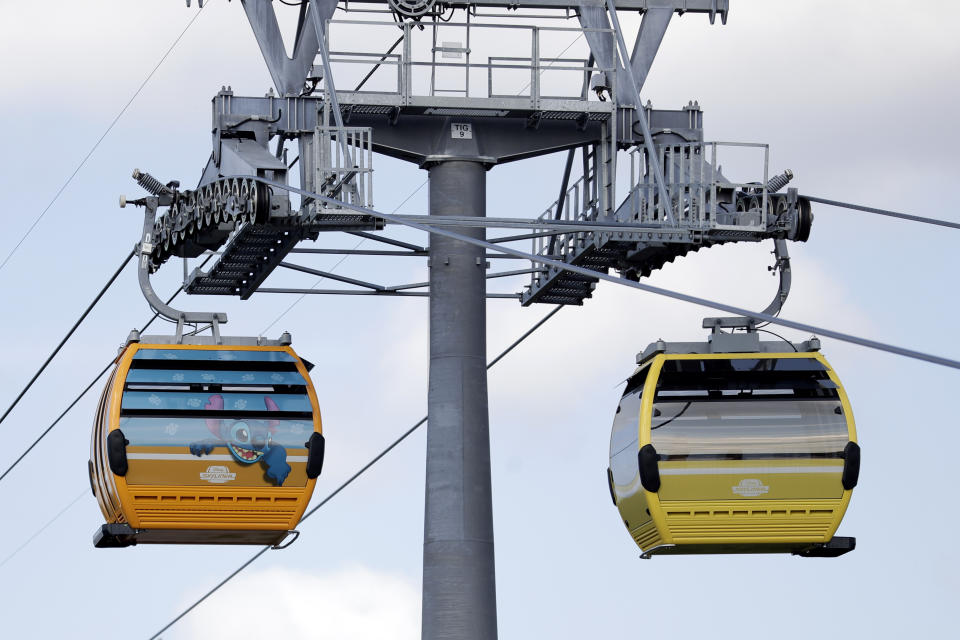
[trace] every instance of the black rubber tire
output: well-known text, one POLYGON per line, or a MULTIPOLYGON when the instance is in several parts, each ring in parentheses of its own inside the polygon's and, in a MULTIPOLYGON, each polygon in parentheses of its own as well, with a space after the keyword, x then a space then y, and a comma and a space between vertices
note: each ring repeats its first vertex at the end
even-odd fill
POLYGON ((813 218, 810 201, 804 198, 799 198, 798 203, 798 215, 797 230, 793 240, 800 242, 806 242, 809 238, 812 226, 813 218))

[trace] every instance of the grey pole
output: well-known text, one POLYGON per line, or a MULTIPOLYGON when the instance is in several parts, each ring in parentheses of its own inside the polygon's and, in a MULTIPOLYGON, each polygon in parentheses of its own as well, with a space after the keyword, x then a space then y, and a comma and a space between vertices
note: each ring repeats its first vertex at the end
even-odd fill
MULTIPOLYGON (((485 261, 483 248, 434 234, 430 238, 430 355, 423 570, 422 640, 495 640, 497 635, 485 338, 485 261)), ((434 164, 429 170, 429 211, 431 215, 485 216, 485 166, 480 162, 453 160, 434 164)), ((484 239, 485 231, 481 227, 465 232, 477 238, 484 239)))

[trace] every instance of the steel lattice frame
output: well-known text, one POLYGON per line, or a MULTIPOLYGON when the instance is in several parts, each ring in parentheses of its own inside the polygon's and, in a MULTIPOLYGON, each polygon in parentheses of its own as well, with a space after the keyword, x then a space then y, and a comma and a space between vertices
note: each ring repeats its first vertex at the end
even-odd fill
POLYGON ((641 102, 641 90, 672 17, 689 12, 727 20, 727 0, 519 0, 435 3, 429 0, 352 0, 363 12, 381 11, 403 34, 383 55, 330 50, 330 36, 342 24, 355 28, 358 22, 333 20, 337 0, 312 0, 301 4, 292 57, 287 57, 272 1, 241 1, 278 92, 261 98, 236 96, 226 88, 213 98, 213 153, 195 190, 183 190, 136 171, 133 177, 152 195, 132 202, 147 208, 139 250, 141 286, 155 310, 180 323, 209 321, 216 332, 224 315, 180 312, 161 303, 151 289, 148 276, 172 257, 194 257, 221 249, 218 261, 207 271, 197 269, 185 282, 186 293, 249 296, 256 292, 288 293, 302 290, 260 287, 277 266, 322 275, 355 287, 321 293, 430 297, 430 368, 423 595, 423 639, 497 637, 487 404, 485 307, 487 278, 531 274, 530 285, 517 294, 499 294, 527 303, 581 305, 611 268, 632 281, 693 250, 728 242, 776 239, 782 279, 780 303, 789 289, 789 267, 784 240, 806 240, 811 220, 809 203, 793 189, 780 193, 793 174, 770 177, 766 157, 755 183, 732 183, 717 169, 718 144, 703 141, 702 112, 694 102, 679 110, 657 110, 641 102), (451 227, 472 240, 485 241, 487 228, 524 230, 490 239, 498 246, 525 239, 534 243, 531 253, 512 251, 516 258, 530 257, 530 267, 486 274, 489 246, 431 232, 428 248, 383 236, 384 216, 372 212, 371 158, 373 151, 416 163, 429 173, 429 216, 393 220, 421 228, 451 227), (386 286, 289 263, 290 253, 343 251, 296 246, 333 230, 377 239, 391 248, 352 254, 429 257, 429 282, 386 286), (485 189, 487 169, 557 151, 569 154, 557 200, 538 216, 487 219, 485 189), (484 29, 481 8, 532 39, 530 58, 489 57, 485 63, 471 62, 470 32, 484 29), (580 34, 589 46, 590 60, 541 56, 540 35, 552 30, 580 34), (539 78, 547 69, 571 72, 583 78, 574 95, 547 96, 539 78), (286 189, 293 164, 285 163, 284 142, 297 141, 301 193, 308 194, 295 210, 286 189), (493 74, 506 69, 522 69, 531 80, 518 96, 494 92, 493 74), (374 67, 352 92, 335 88, 335 69, 350 62, 374 67), (444 95, 436 86, 437 69, 465 68, 466 86, 461 95, 444 95), (448 23, 459 8, 468 43, 437 41, 438 22, 448 23), (628 50, 616 10, 640 11, 643 17, 632 51, 628 50), (631 179, 626 199, 616 202, 617 155, 629 149, 631 179), (380 67, 396 70, 396 91, 364 91, 364 84, 380 67), (411 42, 425 29, 433 34, 431 59, 423 62, 411 42), (537 24, 523 8, 577 22, 575 27, 537 24), (487 91, 474 96, 468 81, 474 69, 488 73, 487 91), (430 92, 415 91, 414 70, 431 70, 430 92), (583 153, 583 176, 571 183, 571 165, 577 148, 583 153))

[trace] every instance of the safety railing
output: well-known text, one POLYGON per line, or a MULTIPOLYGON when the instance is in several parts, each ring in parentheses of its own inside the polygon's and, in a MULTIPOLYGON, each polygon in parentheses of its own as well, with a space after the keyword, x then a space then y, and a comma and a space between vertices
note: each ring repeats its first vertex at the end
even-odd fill
POLYGON ((735 228, 747 231, 759 231, 765 228, 764 212, 769 210, 768 194, 769 148, 767 144, 726 142, 694 142, 657 146, 658 160, 663 171, 669 202, 662 201, 652 173, 646 150, 640 147, 629 151, 630 169, 630 193, 614 215, 617 221, 627 223, 652 223, 669 224, 671 218, 675 224, 705 228, 735 228), (719 170, 725 155, 737 155, 739 162, 734 170, 740 172, 747 171, 755 175, 762 173, 762 182, 736 182, 728 180, 719 170), (762 151, 762 169, 744 157, 744 151, 754 150, 750 156, 762 151), (733 149, 741 153, 730 154, 733 149))
MULTIPOLYGON (((538 216, 538 220, 549 222, 556 221, 573 222, 594 221, 599 217, 600 187, 599 182, 589 176, 580 178, 565 192, 561 214, 557 216, 559 201, 555 200, 543 213, 538 216)), ((547 235, 538 235, 533 238, 532 254, 550 256, 561 260, 576 250, 578 240, 582 239, 583 232, 571 231, 572 232, 547 235)))
MULTIPOLYGON (((373 169, 372 130, 367 127, 346 127, 341 130, 334 126, 319 126, 316 130, 314 141, 314 159, 316 170, 316 180, 315 187, 319 193, 330 198, 344 201, 356 206, 373 207, 373 169)), ((327 211, 341 207, 325 203, 321 207, 321 211, 327 211)))
MULTIPOLYGON (((490 56, 489 61, 487 79, 487 95, 492 98, 513 98, 519 96, 528 96, 533 98, 558 99, 571 99, 570 95, 556 95, 542 94, 542 76, 548 72, 556 72, 579 71, 583 85, 589 85, 591 74, 598 69, 587 65, 588 60, 573 58, 541 58, 537 61, 529 57, 490 56), (520 90, 509 93, 497 93, 495 89, 495 71, 508 69, 520 69, 529 72, 530 78, 520 90)), ((579 94, 574 98, 582 98, 579 94)))
MULTIPOLYGON (((754 232, 768 229, 764 213, 771 210, 768 185, 769 149, 766 144, 718 142, 697 142, 657 146, 658 160, 663 170, 669 204, 661 201, 644 148, 638 147, 629 152, 630 190, 616 211, 610 211, 605 203, 604 192, 606 159, 601 145, 588 156, 587 175, 577 180, 565 193, 561 214, 557 215, 559 201, 554 201, 537 219, 544 221, 596 221, 655 226, 754 232), (763 173, 761 182, 733 182, 724 177, 719 168, 720 161, 733 161, 735 172, 763 173), (756 165, 756 157, 757 153, 762 153, 762 168, 756 165)), ((532 240, 532 253, 568 261, 590 246, 590 233, 582 231, 558 232, 544 228, 536 229, 538 233, 532 240)), ((532 287, 538 278, 535 273, 531 278, 532 287)))
POLYGON ((330 20, 327 35, 332 64, 335 68, 339 94, 349 101, 351 96, 361 100, 377 95, 393 97, 403 104, 422 102, 424 98, 462 99, 471 103, 482 99, 491 109, 508 102, 511 107, 523 101, 533 109, 540 108, 540 100, 548 100, 602 103, 583 91, 593 73, 604 72, 608 78, 614 77, 614 70, 588 63, 589 48, 584 35, 586 31, 596 31, 613 40, 612 30, 589 30, 580 27, 521 24, 476 23, 469 20, 459 23, 435 21, 426 25, 409 21, 402 23, 367 20, 330 20), (397 41, 384 53, 383 42, 397 41))

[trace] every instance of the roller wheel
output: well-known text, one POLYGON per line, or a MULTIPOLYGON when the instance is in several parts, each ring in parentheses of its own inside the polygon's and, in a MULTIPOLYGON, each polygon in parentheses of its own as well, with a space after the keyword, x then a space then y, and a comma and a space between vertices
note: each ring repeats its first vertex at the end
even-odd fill
POLYGON ((810 201, 804 198, 798 199, 797 217, 797 228, 794 239, 795 241, 806 242, 809 238, 813 220, 813 216, 810 201))
POLYGON ((251 194, 254 205, 254 221, 258 224, 264 224, 268 222, 270 214, 270 190, 266 186, 257 184, 255 181, 251 188, 251 194))

